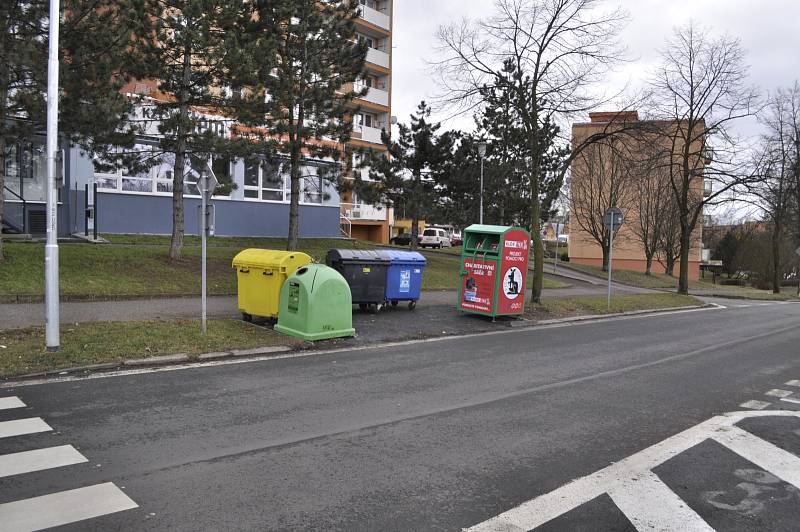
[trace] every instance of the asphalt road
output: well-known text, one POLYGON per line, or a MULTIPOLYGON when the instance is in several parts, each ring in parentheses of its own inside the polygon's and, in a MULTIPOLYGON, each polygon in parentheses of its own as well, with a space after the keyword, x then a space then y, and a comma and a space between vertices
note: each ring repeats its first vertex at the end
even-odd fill
POLYGON ((737 425, 785 454, 742 455, 723 445, 733 428, 691 429, 723 412, 746 410, 755 413, 798 410, 800 391, 800 304, 760 304, 526 330, 512 329, 479 335, 289 358, 0 388, 0 455, 70 445, 54 456, 0 461, 0 528, 13 529, 83 518, 61 530, 456 530, 482 523, 485 530, 603 530, 637 530, 649 514, 682 501, 668 519, 687 519, 676 527, 654 526, 656 530, 687 530, 692 518, 719 530, 789 530, 800 518, 800 470, 792 459, 800 455, 800 419, 778 415, 737 421, 737 425), (542 524, 536 511, 518 512, 506 524, 504 514, 522 504, 532 505, 552 492, 562 501, 573 501, 542 524), (684 431, 702 437, 686 448, 656 447, 669 458, 647 462, 641 451, 684 431), (590 495, 576 488, 565 498, 558 492, 567 482, 599 472, 615 482, 590 495), (601 473, 614 462, 625 465, 625 475, 601 473), (501 514, 501 521, 483 523, 501 514))

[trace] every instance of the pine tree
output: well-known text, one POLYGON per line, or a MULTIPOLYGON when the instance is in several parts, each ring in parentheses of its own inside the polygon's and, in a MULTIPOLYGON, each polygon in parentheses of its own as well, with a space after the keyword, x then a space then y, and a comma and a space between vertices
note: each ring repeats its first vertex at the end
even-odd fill
MULTIPOLYGON (((129 101, 119 90, 128 79, 129 66, 125 52, 132 36, 125 16, 131 8, 130 0, 64 0, 62 4, 62 20, 59 44, 59 86, 60 92, 59 115, 59 132, 62 139, 78 145, 90 156, 106 154, 112 146, 131 144, 133 137, 131 128, 123 125, 130 109, 129 101)), ((0 158, 0 218, 2 218, 7 157, 14 146, 29 139, 32 134, 44 130, 47 83, 48 35, 48 0, 8 0, 0 4, 0 158)), ((3 260, 2 238, 0 234, 0 261, 3 260)), ((31 171, 21 165, 19 171, 31 171)))
POLYGON ((418 242, 418 223, 421 218, 431 212, 437 195, 436 188, 446 170, 446 164, 453 150, 455 136, 451 131, 438 135, 441 124, 428 121, 432 110, 424 101, 419 104, 416 113, 411 116, 409 125, 399 124, 399 138, 395 141, 384 131, 383 140, 388 150, 388 156, 373 154, 370 173, 371 183, 356 182, 360 194, 370 202, 378 202, 392 206, 404 205, 406 214, 411 220, 411 248, 416 249, 418 242))
POLYGON ((184 181, 187 175, 198 172, 198 167, 214 154, 223 155, 237 152, 228 135, 231 121, 224 116, 230 113, 231 100, 226 93, 230 56, 239 50, 239 29, 253 17, 252 4, 244 0, 132 0, 140 4, 133 14, 137 37, 132 51, 138 62, 137 78, 144 80, 153 80, 154 92, 140 98, 137 104, 139 122, 144 131, 159 138, 159 146, 148 153, 139 155, 141 165, 173 162, 172 193, 172 230, 169 256, 173 261, 181 258, 185 225, 184 193, 198 193, 194 185, 184 181))
POLYGON ((355 91, 352 85, 363 75, 367 49, 366 44, 357 42, 355 22, 359 13, 356 1, 285 0, 278 2, 261 0, 254 1, 255 15, 243 28, 242 34, 247 41, 236 61, 241 68, 232 68, 233 95, 237 108, 235 114, 254 146, 259 146, 261 158, 281 175, 283 166, 288 166, 291 193, 287 250, 297 249, 299 233, 299 205, 304 181, 303 162, 305 158, 321 159, 330 163, 317 168, 316 180, 339 183, 344 165, 340 164, 345 145, 352 133, 353 99, 367 91, 355 91))

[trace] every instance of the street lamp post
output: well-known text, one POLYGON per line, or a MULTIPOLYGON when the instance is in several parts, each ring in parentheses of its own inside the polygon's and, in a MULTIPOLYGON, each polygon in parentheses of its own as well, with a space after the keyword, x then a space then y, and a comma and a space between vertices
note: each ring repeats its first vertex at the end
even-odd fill
POLYGON ((58 75, 59 71, 58 48, 60 15, 59 0, 50 0, 49 11, 49 38, 46 128, 46 155, 47 187, 46 191, 47 237, 45 249, 45 303, 46 308, 45 337, 47 351, 58 351, 60 344, 59 291, 59 252, 57 238, 57 165, 58 134, 58 75))
POLYGON ((479 222, 481 224, 483 224, 483 215, 484 211, 483 202, 484 180, 484 163, 487 146, 487 142, 477 142, 477 149, 481 164, 480 167, 480 199, 479 222))

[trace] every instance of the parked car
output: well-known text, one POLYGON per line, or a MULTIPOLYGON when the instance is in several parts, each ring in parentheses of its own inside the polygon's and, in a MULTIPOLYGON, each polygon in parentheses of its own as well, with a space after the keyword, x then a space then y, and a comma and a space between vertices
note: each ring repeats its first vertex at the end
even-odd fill
POLYGON ((419 244, 421 248, 430 247, 435 248, 452 247, 452 244, 447 232, 443 229, 435 228, 428 228, 423 231, 419 244))
POLYGON ((463 241, 462 234, 460 231, 455 231, 451 234, 450 238, 452 246, 459 246, 463 245, 463 241))
POLYGON ((402 232, 390 239, 390 243, 395 245, 402 246, 406 246, 410 245, 411 241, 411 233, 402 232))

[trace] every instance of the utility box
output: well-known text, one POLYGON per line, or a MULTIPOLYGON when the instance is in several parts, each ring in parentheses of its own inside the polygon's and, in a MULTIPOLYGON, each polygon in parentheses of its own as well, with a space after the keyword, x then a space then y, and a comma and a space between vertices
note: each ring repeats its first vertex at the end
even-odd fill
POLYGON ((299 268, 312 263, 312 258, 305 253, 251 248, 242 251, 235 256, 231 266, 237 270, 238 307, 245 321, 251 321, 253 316, 258 316, 268 318, 276 318, 278 314, 281 289, 287 278, 299 268))
POLYGON ((318 264, 311 264, 297 270, 284 284, 280 296, 280 311, 275 330, 288 335, 310 341, 353 336, 355 331, 352 325, 352 304, 350 288, 342 275, 332 268, 318 264))
POLYGON ((390 262, 387 273, 385 299, 395 306, 401 301, 407 301, 409 309, 413 311, 420 296, 423 272, 426 266, 426 258, 418 252, 395 250, 386 250, 381 252, 390 262))
POLYGON ((523 314, 524 310, 525 292, 529 258, 530 236, 526 230, 516 227, 474 224, 465 229, 461 261, 458 309, 463 312, 478 314, 492 317, 523 314))
POLYGON ((390 260, 381 251, 349 249, 330 249, 326 256, 326 265, 336 269, 346 279, 351 291, 353 304, 358 304, 363 309, 371 305, 376 311, 382 309, 385 302, 386 278, 390 260))

